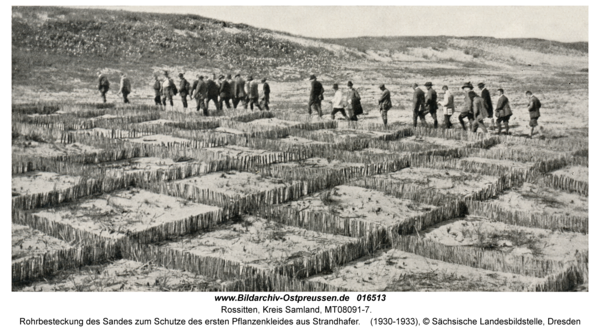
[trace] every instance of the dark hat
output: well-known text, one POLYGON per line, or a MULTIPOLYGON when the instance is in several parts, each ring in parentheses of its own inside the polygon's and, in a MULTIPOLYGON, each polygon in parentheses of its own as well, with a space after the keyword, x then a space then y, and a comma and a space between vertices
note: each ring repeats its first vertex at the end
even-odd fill
POLYGON ((240 77, 240 74, 239 73, 234 76, 235 77, 240 77))
POLYGON ((248 75, 247 79, 249 80, 253 80, 253 76, 252 75, 248 75))
POLYGON ((443 85, 442 88, 442 90, 446 89, 447 91, 448 87, 447 85, 443 85))
POLYGON ((164 75, 168 75, 168 71, 166 70, 164 70, 163 73, 164 75))
POLYGON ((473 87, 471 83, 470 82, 466 82, 462 85, 461 89, 464 89, 466 87, 473 89, 473 87))
POLYGON ((232 78, 230 73, 229 75, 228 73, 227 78, 227 79, 231 79, 232 78))
POLYGON ((415 82, 412 86, 412 88, 417 88, 418 86, 417 82, 416 84, 415 82))
POLYGON ((334 83, 333 86, 333 88, 338 88, 338 83, 334 83))
POLYGON ((264 78, 260 81, 263 83, 267 81, 267 78, 264 78))
POLYGON ((479 82, 481 83, 478 83, 478 87, 481 88, 485 87, 485 84, 483 82, 479 82))
POLYGON ((382 82, 380 85, 379 83, 379 88, 385 88, 385 86, 382 82))
POLYGON ((224 75, 219 75, 218 79, 223 79, 224 77, 224 75))
POLYGON ((426 82, 424 85, 424 86, 429 87, 433 86, 434 85, 430 82, 426 82))
POLYGON ((504 89, 500 88, 496 90, 500 92, 503 94, 504 94, 504 89))
POLYGON ((200 75, 199 74, 199 79, 204 79, 204 76, 200 75))
POLYGON ((185 75, 183 73, 179 73, 178 75, 179 77, 183 77, 185 75))
POLYGON ((532 92, 530 91, 526 91, 526 95, 532 95, 532 92))
POLYGON ((310 75, 309 80, 316 80, 316 76, 314 75, 310 75))
POLYGON ((349 87, 353 86, 353 85, 352 81, 348 81, 347 86, 351 86, 349 87))

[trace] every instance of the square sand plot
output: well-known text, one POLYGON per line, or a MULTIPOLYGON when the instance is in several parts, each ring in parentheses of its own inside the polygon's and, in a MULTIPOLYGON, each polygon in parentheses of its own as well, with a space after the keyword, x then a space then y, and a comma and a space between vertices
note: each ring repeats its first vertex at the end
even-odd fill
POLYGON ((155 120, 143 122, 137 123, 140 125, 165 125, 174 123, 174 121, 166 119, 157 119, 155 120))
POLYGON ((520 256, 525 256, 537 259, 562 261, 575 259, 575 254, 588 249, 588 236, 580 233, 558 232, 545 229, 530 228, 505 224, 500 222, 495 222, 484 217, 474 216, 468 216, 464 218, 450 220, 442 224, 429 228, 420 234, 426 239, 450 246, 466 246, 520 256))
POLYGON ((35 282, 27 285, 14 287, 13 291, 29 292, 34 291, 72 291, 89 292, 93 291, 100 292, 123 291, 129 292, 148 291, 202 291, 208 289, 217 289, 228 283, 200 275, 173 269, 168 269, 156 266, 151 263, 143 263, 122 259, 109 264, 88 266, 75 270, 62 271, 51 277, 46 277, 44 281, 35 282))
POLYGON ((170 158, 146 157, 141 157, 139 158, 134 158, 98 164, 99 167, 105 168, 108 173, 112 172, 117 173, 123 172, 128 173, 140 171, 147 171, 164 170, 175 167, 182 167, 187 164, 197 162, 195 159, 185 157, 181 157, 177 162, 170 158))
POLYGON ((360 187, 342 185, 329 190, 318 193, 305 197, 301 200, 284 204, 298 210, 309 209, 313 211, 325 211, 340 217, 361 219, 360 220, 374 224, 385 226, 391 226, 400 222, 407 218, 420 215, 432 210, 437 207, 432 205, 423 204, 410 200, 396 198, 375 190, 367 189, 360 187))
POLYGON ((500 272, 491 271, 430 259, 414 254, 393 249, 377 252, 371 257, 365 257, 338 268, 331 272, 308 278, 309 281, 324 283, 356 291, 512 291, 518 291, 535 283, 541 283, 543 279, 500 272))
POLYGON ((287 136, 289 137, 279 139, 280 142, 286 143, 294 145, 306 146, 309 145, 313 146, 313 145, 317 146, 321 145, 325 145, 329 144, 325 142, 312 140, 301 137, 293 136, 287 136))
POLYGON ((12 223, 12 260, 14 261, 21 260, 45 254, 45 253, 57 250, 68 249, 72 247, 69 244, 59 239, 47 235, 39 231, 26 226, 16 224, 12 223))
POLYGON ((491 159, 476 157, 467 157, 465 158, 461 158, 460 161, 470 162, 476 162, 485 164, 496 165, 509 168, 525 171, 529 169, 534 166, 534 162, 518 162, 510 160, 504 159, 491 159))
POLYGON ((185 145, 191 143, 191 141, 187 139, 175 137, 167 135, 157 134, 159 135, 154 135, 146 136, 138 138, 133 138, 125 139, 131 142, 137 143, 157 145, 181 144, 185 145))
POLYGON ((37 158, 42 157, 53 157, 69 155, 76 155, 102 152, 102 150, 97 148, 79 143, 72 143, 66 144, 59 141, 53 142, 43 142, 23 140, 12 140, 12 153, 13 157, 37 158))
POLYGON ((175 184, 189 185, 201 189, 208 189, 231 197, 240 196, 244 196, 287 186, 291 185, 293 182, 287 182, 281 179, 263 176, 259 174, 244 172, 231 171, 229 172, 218 172, 179 180, 172 182, 175 184))
POLYGON ((578 181, 585 182, 589 182, 589 174, 588 167, 582 166, 570 166, 565 168, 557 170, 551 173, 552 174, 557 176, 561 176, 571 178, 578 181))
POLYGON ((434 189, 443 194, 460 196, 472 194, 472 193, 483 189, 497 181, 497 177, 464 172, 459 170, 447 169, 411 168, 406 168, 399 171, 391 173, 374 176, 375 179, 388 179, 403 184, 413 184, 422 186, 425 188, 434 189))
POLYGON ((166 223, 176 221, 210 212, 216 212, 220 208, 199 204, 183 199, 154 193, 134 188, 132 189, 116 191, 111 193, 85 199, 85 200, 36 211, 34 214, 54 222, 69 225, 74 228, 98 235, 106 238, 119 239, 131 234, 138 232, 166 223))
POLYGON ((456 140, 443 138, 423 136, 418 138, 412 139, 416 142, 419 142, 436 146, 444 148, 458 148, 467 146, 470 142, 466 141, 456 140))
POLYGON ((12 175, 12 190, 13 196, 34 194, 35 193, 45 193, 57 190, 63 190, 67 188, 72 187, 78 184, 80 177, 71 176, 48 172, 30 172, 28 173, 12 175))
POLYGON ((547 155, 549 159, 564 152, 562 152, 528 145, 507 142, 505 143, 501 143, 493 146, 488 149, 490 151, 503 150, 510 149, 526 153, 534 153, 542 155, 547 155))
POLYGON ((276 118, 261 118, 263 119, 259 119, 246 123, 247 124, 251 126, 256 126, 261 127, 259 126, 270 127, 278 127, 276 128, 288 127, 299 124, 301 122, 284 120, 276 118))
POLYGON ((128 138, 130 134, 129 130, 114 130, 105 128, 95 127, 96 128, 87 129, 75 130, 71 132, 81 134, 86 134, 90 136, 112 138, 113 136, 117 138, 128 138))
POLYGON ((217 225, 214 230, 195 235, 183 236, 172 242, 163 242, 159 245, 178 250, 204 257, 214 257, 250 265, 260 269, 270 269, 280 266, 291 264, 296 260, 314 255, 340 246, 355 241, 353 238, 342 236, 321 233, 299 228, 287 226, 263 219, 250 216, 244 216, 241 221, 234 221, 217 225))
POLYGON ((258 156, 267 155, 273 153, 273 151, 265 150, 254 149, 246 147, 240 146, 230 145, 225 146, 206 148, 202 149, 202 150, 215 153, 220 155, 224 157, 239 157, 254 156, 258 156))
POLYGON ((489 202, 498 205, 505 209, 521 211, 532 214, 565 215, 588 217, 588 197, 582 196, 576 193, 569 193, 545 187, 530 183, 525 183, 519 188, 514 188, 509 191, 505 192, 496 199, 489 202))
POLYGON ((292 169, 296 168, 319 169, 338 169, 348 167, 364 167, 364 163, 357 163, 345 162, 337 160, 332 160, 324 158, 311 158, 309 159, 301 160, 293 162, 279 163, 272 166, 275 168, 288 168, 292 169))
POLYGON ((364 130, 342 129, 328 129, 324 130, 309 131, 311 132, 309 134, 311 139, 319 141, 330 142, 342 143, 349 139, 378 139, 388 135, 390 133, 371 131, 364 130))

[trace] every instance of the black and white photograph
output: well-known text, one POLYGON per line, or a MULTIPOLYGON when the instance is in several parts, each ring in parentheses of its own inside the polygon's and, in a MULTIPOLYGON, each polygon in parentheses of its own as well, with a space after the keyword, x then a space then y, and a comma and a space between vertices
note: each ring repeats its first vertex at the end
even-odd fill
MULTIPOLYGON (((283 292, 298 295, 351 295, 353 301, 380 301, 406 293, 412 297, 434 292, 440 296, 484 293, 491 303, 502 294, 519 295, 564 292, 589 293, 589 102, 589 6, 504 6, 500 3, 475 6, 408 4, 363 6, 252 6, 179 6, 154 2, 120 6, 11 5, 11 255, 11 298, 39 299, 24 294, 74 292, 89 295, 139 292, 205 295, 263 295, 283 292)), ((294 304, 289 318, 296 312, 322 316, 326 305, 294 304)), ((225 319, 223 304, 209 298, 225 319)))

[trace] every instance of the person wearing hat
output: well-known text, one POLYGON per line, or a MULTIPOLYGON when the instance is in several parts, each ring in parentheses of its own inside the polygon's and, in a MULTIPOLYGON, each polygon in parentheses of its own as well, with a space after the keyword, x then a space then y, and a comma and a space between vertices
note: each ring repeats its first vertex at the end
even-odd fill
POLYGON ((122 94, 123 98, 125 104, 131 102, 128 100, 128 96, 131 92, 131 82, 130 80, 125 73, 122 73, 121 76, 120 84, 119 93, 122 94))
POLYGON ((248 95, 249 105, 250 109, 253 110, 255 105, 259 110, 263 111, 262 110, 262 109, 259 102, 260 95, 259 94, 259 84, 258 80, 255 80, 251 77, 250 81, 246 84, 249 86, 249 91, 248 95))
POLYGON ((443 101, 440 104, 442 107, 444 118, 444 127, 448 129, 452 127, 451 121, 451 117, 454 112, 454 97, 451 91, 449 90, 447 85, 442 86, 442 90, 444 93, 443 101))
POLYGON ((103 103, 106 103, 106 95, 110 88, 110 83, 106 75, 105 75, 101 73, 103 72, 99 71, 97 72, 98 78, 98 89, 101 95, 101 97, 103 101, 103 103))
POLYGON ((162 103, 165 110, 167 105, 167 101, 168 99, 172 110, 173 108, 173 96, 177 93, 177 89, 174 82, 169 76, 168 71, 164 71, 164 75, 165 79, 163 80, 161 89, 162 93, 162 103))
POLYGON ((384 126, 387 126, 388 120, 388 119, 387 115, 389 110, 392 106, 391 97, 390 91, 386 88, 384 84, 380 84, 379 89, 383 92, 378 100, 379 107, 382 119, 384 126))
POLYGON ((320 119, 322 117, 322 113, 321 102, 323 99, 324 89, 321 83, 317 79, 315 75, 310 75, 309 79, 310 81, 310 88, 308 108, 308 112, 309 116, 311 115, 313 110, 316 111, 320 119))
POLYGON ((155 94, 154 101, 156 106, 161 106, 162 108, 161 95, 161 90, 162 86, 157 74, 155 74, 154 77, 155 80, 153 84, 154 96, 155 94))
POLYGON ((413 125, 416 129, 417 125, 417 119, 420 118, 422 126, 426 126, 426 121, 424 116, 425 106, 425 95, 423 91, 419 88, 417 83, 412 84, 413 92, 412 106, 413 112, 413 125))
POLYGON ((486 114, 484 114, 484 118, 491 118, 492 120, 491 128, 493 129, 494 125, 493 117, 494 113, 494 111, 491 96, 489 90, 484 86, 486 85, 482 82, 481 82, 477 84, 480 91, 480 95, 483 99, 484 101, 484 105, 486 109, 486 114))
POLYGON ((242 78, 240 74, 236 74, 235 76, 234 87, 234 92, 235 90, 233 101, 233 105, 236 109, 240 101, 244 102, 245 100, 246 95, 244 87, 245 87, 245 82, 243 78, 242 78))
POLYGON ((469 82, 465 82, 461 88, 465 95, 464 104, 458 119, 462 127, 465 132, 467 130, 463 119, 467 118, 469 122, 469 127, 472 128, 473 126, 473 98, 478 96, 473 90, 473 85, 469 82))
POLYGON ((215 78, 216 76, 213 72, 212 77, 213 78, 208 78, 206 82, 207 86, 207 96, 205 99, 205 115, 208 115, 209 102, 212 100, 217 110, 220 110, 219 105, 219 85, 215 82, 215 78))
POLYGON ((267 78, 263 78, 261 81, 262 87, 261 86, 260 90, 262 93, 262 97, 260 101, 260 105, 266 110, 269 111, 270 91, 270 87, 268 83, 267 82, 267 78))
POLYGON ((231 74, 228 74, 226 78, 227 82, 229 83, 230 89, 230 98, 234 108, 235 108, 235 82, 232 78, 231 74))
POLYGON ((347 116, 344 108, 343 95, 341 91, 339 88, 337 83, 334 83, 332 87, 334 91, 334 95, 333 99, 328 103, 332 104, 331 119, 334 120, 337 113, 340 112, 346 120, 349 120, 348 116, 347 116))
POLYGON ((357 115, 363 114, 363 109, 360 101, 361 98, 357 90, 353 87, 353 83, 350 81, 347 83, 348 89, 346 96, 346 102, 349 109, 349 120, 354 121, 358 121, 357 115))
POLYGON ((473 125, 472 129, 473 133, 476 133, 478 128, 482 129, 484 133, 488 132, 483 122, 483 121, 487 115, 487 111, 485 105, 484 99, 476 95, 473 98, 473 125))
POLYGON ((425 107, 426 113, 428 112, 431 116, 433 118, 434 124, 434 128, 438 128, 437 111, 438 107, 437 96, 437 92, 433 89, 432 88, 432 83, 430 82, 426 82, 425 85, 427 91, 425 99, 425 107))
MULTIPOLYGON (((540 114, 541 103, 537 97, 533 95, 532 91, 527 91, 526 94, 529 100, 528 106, 527 107, 529 112, 530 118, 529 127, 530 125, 530 133, 529 137, 532 138, 533 136, 535 127, 538 127, 538 120, 541 115, 540 114)), ((540 138, 544 138, 541 125, 539 128, 540 138)))
POLYGON ((197 105, 195 110, 199 112, 202 108, 204 116, 208 115, 207 109, 205 105, 205 101, 207 97, 207 85, 204 80, 204 76, 198 74, 198 79, 193 82, 190 95, 195 99, 197 105))
POLYGON ((181 98, 184 110, 184 112, 187 111, 188 104, 187 101, 187 97, 191 89, 190 90, 190 85, 188 81, 185 78, 183 73, 179 73, 179 94, 181 98))
POLYGON ((226 106, 229 110, 231 108, 230 101, 231 95, 231 88, 228 81, 226 80, 225 79, 224 75, 220 75, 218 81, 219 79, 219 107, 222 111, 223 109, 223 104, 224 102, 226 106))
POLYGON ((502 127, 502 123, 504 123, 506 128, 506 135, 510 134, 509 133, 509 120, 512 114, 512 111, 509 102, 508 98, 504 94, 504 90, 501 88, 496 91, 499 96, 495 111, 496 115, 496 119, 498 130, 498 134, 501 134, 502 127))

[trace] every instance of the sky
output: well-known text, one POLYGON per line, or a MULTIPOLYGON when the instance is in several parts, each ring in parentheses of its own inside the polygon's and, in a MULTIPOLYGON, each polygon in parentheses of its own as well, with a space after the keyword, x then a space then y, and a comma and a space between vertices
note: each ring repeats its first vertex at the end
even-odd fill
POLYGON ((565 42, 588 41, 588 7, 584 6, 573 7, 543 6, 514 6, 494 7, 490 6, 476 7, 456 6, 452 7, 434 6, 411 7, 399 6, 348 6, 342 7, 320 6, 251 6, 191 7, 159 7, 139 6, 121 7, 111 6, 102 8, 149 12, 195 14, 220 20, 287 32, 308 37, 323 38, 342 38, 364 36, 489 36, 499 38, 541 38, 565 42))

